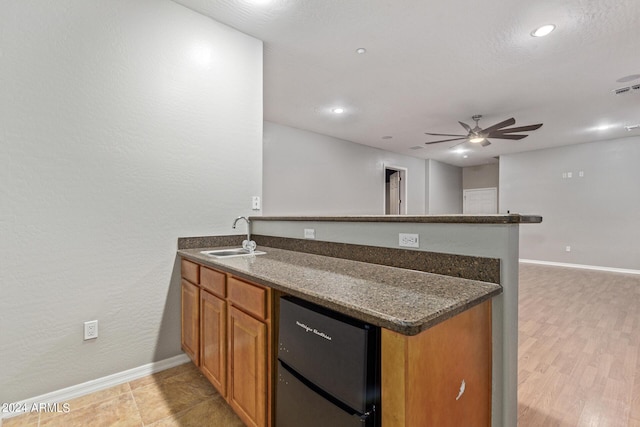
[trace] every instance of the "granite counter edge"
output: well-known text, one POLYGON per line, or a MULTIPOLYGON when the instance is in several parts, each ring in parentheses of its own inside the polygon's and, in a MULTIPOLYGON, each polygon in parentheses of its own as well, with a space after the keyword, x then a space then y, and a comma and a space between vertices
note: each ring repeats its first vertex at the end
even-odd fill
POLYGON ((541 223, 543 218, 539 215, 529 214, 496 214, 494 215, 357 215, 335 216, 249 216, 250 221, 306 221, 329 222, 353 222, 408 223, 473 224, 530 224, 541 223))
MULTIPOLYGON (((416 335, 502 293, 503 291, 500 285, 496 288, 472 299, 455 304, 434 312, 427 316, 412 322, 403 321, 395 317, 372 314, 357 307, 343 303, 329 297, 300 291, 278 283, 273 282, 246 272, 201 256, 187 252, 189 250, 177 250, 178 256, 208 267, 219 270, 239 278, 247 280, 308 301, 338 312, 395 332, 408 336, 416 335)), ((209 248, 199 248, 204 250, 209 248)))

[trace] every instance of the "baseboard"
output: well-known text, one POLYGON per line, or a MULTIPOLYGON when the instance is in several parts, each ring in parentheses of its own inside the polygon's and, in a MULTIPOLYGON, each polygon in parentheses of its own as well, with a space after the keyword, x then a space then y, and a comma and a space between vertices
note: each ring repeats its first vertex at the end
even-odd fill
POLYGON ((595 266, 578 264, 562 263, 556 262, 535 260, 523 259, 519 259, 519 262, 523 263, 544 265, 553 266, 572 268, 591 270, 596 270, 598 271, 609 272, 631 274, 635 274, 640 275, 640 270, 628 269, 617 268, 600 266, 595 266))
POLYGON ((2 411, 0 419, 0 427, 1 427, 3 418, 8 418, 19 415, 24 412, 24 408, 28 409, 43 403, 48 404, 60 403, 98 391, 131 381, 140 378, 189 362, 190 358, 184 353, 173 357, 141 366, 83 383, 41 395, 12 404, 14 411, 2 411))

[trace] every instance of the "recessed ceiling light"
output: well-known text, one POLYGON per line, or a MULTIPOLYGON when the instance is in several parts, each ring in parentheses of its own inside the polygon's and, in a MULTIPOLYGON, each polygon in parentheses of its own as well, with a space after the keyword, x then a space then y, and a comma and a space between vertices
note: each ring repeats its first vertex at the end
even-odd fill
POLYGON ((392 139, 392 136, 386 135, 387 136, 382 136, 382 139, 392 139))
POLYGON ((356 53, 361 54, 363 54, 367 52, 365 48, 358 48, 357 50, 356 48, 356 53))
POLYGON ((344 108, 336 107, 338 108, 333 108, 331 111, 336 114, 341 114, 345 112, 344 108))
POLYGON ((540 27, 536 29, 531 32, 531 36, 536 37, 543 37, 549 34, 553 31, 555 30, 556 26, 552 24, 548 24, 540 27))
POLYGON ((463 158, 466 158, 464 159, 468 158, 468 155, 464 155, 463 158))
POLYGON ((613 125, 602 125, 595 127, 594 130, 599 131, 603 131, 609 129, 613 127, 613 125))

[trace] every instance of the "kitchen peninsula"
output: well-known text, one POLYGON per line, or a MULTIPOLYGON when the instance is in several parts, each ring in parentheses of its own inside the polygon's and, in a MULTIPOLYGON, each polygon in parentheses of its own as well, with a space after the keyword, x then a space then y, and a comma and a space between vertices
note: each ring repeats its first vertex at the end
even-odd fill
MULTIPOLYGON (((257 294, 262 317, 257 317, 268 333, 262 340, 273 336, 273 323, 277 318, 277 296, 281 293, 296 296, 382 328, 382 402, 383 425, 413 425, 418 398, 441 406, 446 399, 451 410, 465 408, 464 399, 478 401, 465 415, 478 413, 478 425, 508 426, 516 411, 518 224, 540 222, 542 217, 517 215, 457 216, 251 217, 253 236, 264 255, 223 259, 214 259, 199 252, 208 248, 240 245, 242 235, 179 239, 179 254, 183 259, 183 277, 192 273, 186 285, 197 284, 214 274, 225 277, 228 288, 219 295, 219 302, 228 301, 230 310, 237 310, 231 299, 242 294, 257 294), (438 368, 425 375, 425 369, 410 365, 416 356, 431 363, 454 363, 441 368, 449 370, 440 380, 446 379, 450 399, 430 393, 397 393, 413 386, 419 387, 418 378, 433 376, 438 368), (399 233, 419 235, 416 249, 398 249, 399 233), (443 351, 424 353, 428 345, 443 351), (474 387, 485 388, 483 398, 474 387), (464 366, 460 372, 452 372, 458 364, 464 366), (303 239, 312 234, 316 239, 303 239), (466 384, 467 392, 460 400, 466 384)), ((270 393, 272 369, 265 373, 270 393)), ((273 348, 269 348, 268 360, 273 361, 273 348)))

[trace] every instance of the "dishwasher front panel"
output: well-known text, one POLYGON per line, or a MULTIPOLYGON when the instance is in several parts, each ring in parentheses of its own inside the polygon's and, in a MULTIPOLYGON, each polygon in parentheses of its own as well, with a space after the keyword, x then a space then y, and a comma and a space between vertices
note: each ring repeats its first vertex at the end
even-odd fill
POLYGON ((278 358, 307 380, 362 414, 369 410, 377 392, 375 384, 376 376, 378 328, 340 314, 294 298, 282 297, 280 304, 279 346, 278 358))
POLYGON ((311 427, 315 426, 328 427, 363 427, 372 426, 373 416, 369 420, 363 419, 356 413, 338 405, 324 397, 306 384, 278 361, 278 374, 276 420, 276 427, 311 427))

